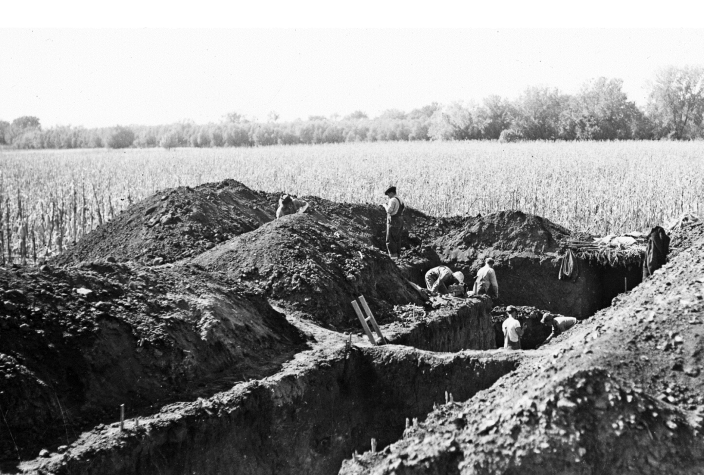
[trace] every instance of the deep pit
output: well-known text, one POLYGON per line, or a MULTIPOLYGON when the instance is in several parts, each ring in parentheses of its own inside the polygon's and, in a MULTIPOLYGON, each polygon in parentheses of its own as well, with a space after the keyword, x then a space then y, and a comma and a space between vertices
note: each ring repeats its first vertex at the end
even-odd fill
MULTIPOLYGON (((640 269, 579 259, 579 277, 560 281, 556 276, 570 231, 538 217, 511 210, 475 218, 432 218, 410 209, 406 229, 410 247, 396 263, 383 254, 384 213, 379 206, 339 204, 308 196, 314 212, 272 221, 276 195, 251 191, 236 181, 163 191, 121 214, 41 271, 8 270, 2 277, 6 316, 0 327, 11 332, 15 342, 0 337, 1 369, 14 385, 0 394, 3 409, 14 417, 0 436, 4 472, 75 474, 198 473, 336 473, 353 452, 369 450, 372 437, 380 450, 403 438, 407 420, 422 419, 436 407, 446 407, 446 392, 460 405, 529 361, 545 357, 544 351, 498 352, 502 307, 519 304, 529 328, 526 348, 538 348, 550 331, 535 318, 543 311, 585 318, 611 303, 615 295, 640 283, 640 269), (501 299, 436 297, 426 301, 405 279, 422 285, 426 269, 442 263, 463 271, 469 282, 486 257, 495 257, 501 299), (349 303, 360 294, 366 297, 390 345, 370 346, 349 303), (127 407, 125 430, 120 432, 117 416, 120 403, 127 407), (350 348, 344 331, 352 332, 350 348)), ((454 424, 461 431, 465 424, 458 419, 454 424)))

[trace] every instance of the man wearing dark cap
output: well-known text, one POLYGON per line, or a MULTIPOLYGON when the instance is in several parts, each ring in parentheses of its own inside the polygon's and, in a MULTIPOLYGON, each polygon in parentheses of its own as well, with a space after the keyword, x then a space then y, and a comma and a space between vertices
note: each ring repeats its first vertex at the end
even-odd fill
POLYGON ((405 209, 405 205, 396 194, 396 186, 390 186, 385 193, 389 199, 388 203, 384 207, 387 214, 387 225, 386 242, 388 253, 391 258, 398 258, 401 247, 401 236, 404 224, 403 215, 405 209))

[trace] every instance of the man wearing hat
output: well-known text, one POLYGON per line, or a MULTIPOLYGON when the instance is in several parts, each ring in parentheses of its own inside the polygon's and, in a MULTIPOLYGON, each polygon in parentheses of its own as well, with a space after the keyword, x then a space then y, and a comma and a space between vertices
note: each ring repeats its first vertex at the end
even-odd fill
POLYGON ((291 214, 300 213, 305 213, 309 209, 309 205, 306 201, 293 198, 287 194, 283 194, 279 200, 279 204, 278 208, 276 212, 276 218, 278 219, 283 216, 291 214))
POLYGON ((541 323, 545 325, 550 325, 552 328, 552 332, 542 344, 546 344, 555 337, 574 326, 578 320, 573 317, 556 316, 546 311, 541 320, 541 323))
POLYGON ((464 274, 460 271, 453 273, 449 267, 443 266, 439 266, 429 270, 425 275, 426 286, 429 291, 443 295, 449 292, 447 287, 451 285, 464 283, 464 274))
POLYGON ((502 328, 504 335, 504 349, 519 350, 521 349, 521 344, 520 339, 523 334, 523 330, 520 323, 517 318, 518 316, 518 312, 516 308, 512 306, 508 306, 506 310, 508 314, 508 318, 503 323, 502 328))
POLYGON ((389 199, 387 205, 383 205, 387 214, 387 225, 386 242, 388 253, 391 258, 398 258, 401 247, 401 236, 404 225, 403 214, 405 210, 405 205, 396 194, 396 186, 390 186, 385 193, 389 199))

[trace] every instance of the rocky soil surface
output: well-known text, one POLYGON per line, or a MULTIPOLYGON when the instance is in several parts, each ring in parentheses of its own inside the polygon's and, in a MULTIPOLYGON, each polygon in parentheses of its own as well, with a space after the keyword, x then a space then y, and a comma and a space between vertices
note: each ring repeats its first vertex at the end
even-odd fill
POLYGON ((65 444, 83 429, 105 419, 114 420, 121 404, 127 403, 132 413, 150 413, 169 401, 194 399, 229 387, 236 382, 260 378, 277 371, 282 363, 307 346, 305 337, 261 297, 250 294, 243 288, 225 287, 203 272, 192 269, 176 272, 168 268, 159 269, 105 262, 94 262, 64 269, 46 266, 36 269, 0 270, 0 398, 5 428, 0 433, 0 459, 26 458, 46 444, 65 444))
MULTIPOLYGON (((599 269, 584 268, 583 282, 557 281, 560 241, 576 234, 539 217, 511 210, 478 217, 432 218, 409 208, 406 217, 406 248, 395 262, 384 253, 385 213, 379 205, 343 204, 308 196, 309 212, 274 220, 278 195, 254 191, 232 179, 191 188, 170 189, 137 203, 41 268, 0 268, 0 472, 6 473, 97 474, 268 473, 347 473, 701 473, 704 462, 700 420, 704 410, 702 339, 704 332, 704 226, 699 222, 685 222, 673 232, 671 261, 650 280, 613 300, 614 304, 543 346, 550 329, 538 323, 543 310, 586 318, 602 291, 585 279, 600 279, 599 269), (441 262, 464 271, 469 283, 487 255, 495 258, 502 298, 422 297, 406 279, 422 285, 424 272, 441 262), (508 304, 517 305, 526 329, 526 352, 495 350, 503 344, 500 328, 508 304), (364 294, 391 345, 372 347, 362 333, 350 301, 364 294), (119 429, 119 405, 126 405, 126 428, 119 429), (351 456, 371 448, 371 438, 376 438, 377 452, 351 456)), ((608 278, 621 285, 618 271, 608 278)))
POLYGON ((223 273, 223 278, 260 289, 264 295, 283 308, 307 313, 319 324, 334 329, 359 328, 359 322, 350 302, 360 295, 366 296, 378 321, 383 322, 391 318, 394 305, 412 302, 422 304, 421 296, 407 283, 393 262, 386 254, 336 226, 318 220, 312 215, 294 214, 261 226, 256 230, 235 238, 177 266, 194 266, 211 273, 223 273))

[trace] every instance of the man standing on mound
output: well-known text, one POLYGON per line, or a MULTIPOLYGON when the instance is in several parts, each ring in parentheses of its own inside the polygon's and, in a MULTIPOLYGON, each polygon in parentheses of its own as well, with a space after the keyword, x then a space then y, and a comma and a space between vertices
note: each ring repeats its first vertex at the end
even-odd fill
POLYGON ((405 205, 396 194, 396 186, 392 186, 385 191, 389 199, 387 205, 383 205, 387 214, 387 225, 386 242, 388 253, 391 258, 395 258, 399 257, 401 246, 401 235, 403 230, 404 224, 403 214, 405 210, 405 205))

